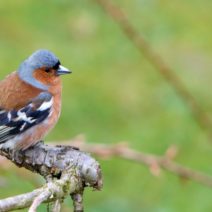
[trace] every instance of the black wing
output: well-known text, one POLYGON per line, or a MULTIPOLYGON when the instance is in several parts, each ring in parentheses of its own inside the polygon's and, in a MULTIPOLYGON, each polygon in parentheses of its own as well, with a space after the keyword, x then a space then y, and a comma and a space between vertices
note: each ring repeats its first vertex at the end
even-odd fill
POLYGON ((0 144, 5 142, 10 139, 14 138, 17 135, 22 133, 28 129, 40 123, 46 119, 50 114, 53 102, 53 98, 51 94, 47 92, 43 92, 31 101, 24 107, 18 110, 15 110, 7 111, 3 109, 0 109, 0 144))

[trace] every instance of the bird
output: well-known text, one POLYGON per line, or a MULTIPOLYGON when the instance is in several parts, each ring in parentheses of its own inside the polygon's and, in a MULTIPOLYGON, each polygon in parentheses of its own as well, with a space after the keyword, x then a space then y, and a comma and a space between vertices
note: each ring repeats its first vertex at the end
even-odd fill
POLYGON ((60 76, 71 73, 71 71, 65 67, 61 65, 60 60, 51 51, 44 49, 39 49, 30 55, 28 58, 24 60, 16 70, 0 81, 0 148, 7 148, 16 151, 21 150, 25 150, 41 141, 56 124, 59 118, 61 110, 61 102, 62 84, 60 76))

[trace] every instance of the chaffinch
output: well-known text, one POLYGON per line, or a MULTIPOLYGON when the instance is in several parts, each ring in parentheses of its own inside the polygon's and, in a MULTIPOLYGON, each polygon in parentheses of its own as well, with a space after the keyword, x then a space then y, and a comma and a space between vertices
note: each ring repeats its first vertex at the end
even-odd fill
POLYGON ((38 50, 32 54, 29 58, 22 62, 17 71, 14 72, 7 76, 4 80, 0 81, 0 148, 4 147, 15 150, 24 150, 31 146, 35 145, 39 141, 54 127, 60 115, 61 105, 61 82, 60 75, 71 73, 69 70, 61 65, 59 59, 51 52, 47 50, 38 50))

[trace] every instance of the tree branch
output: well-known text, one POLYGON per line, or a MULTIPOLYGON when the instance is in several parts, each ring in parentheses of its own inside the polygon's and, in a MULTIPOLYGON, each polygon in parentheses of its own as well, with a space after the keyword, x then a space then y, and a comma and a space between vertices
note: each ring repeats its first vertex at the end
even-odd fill
MULTIPOLYGON (((44 202, 55 202, 53 210, 57 211, 59 207, 58 201, 61 202, 66 196, 73 195, 82 194, 84 187, 89 186, 97 189, 101 189, 102 185, 101 170, 99 164, 91 157, 87 154, 78 150, 78 149, 68 146, 48 146, 40 142, 35 146, 24 151, 18 151, 14 152, 7 149, 0 148, 0 154, 6 157, 18 166, 23 167, 39 174, 47 180, 47 184, 40 188, 28 193, 0 200, 0 211, 9 211, 11 210, 25 208, 31 205, 29 212, 35 212, 39 205, 44 202)), ((78 208, 79 208, 74 199, 74 211, 79 211, 78 208)))
MULTIPOLYGON (((83 195, 84 185, 90 186, 96 189, 100 189, 102 185, 101 171, 98 163, 87 154, 68 146, 61 146, 51 147, 40 143, 33 148, 23 152, 15 154, 6 150, 0 150, 0 154, 4 155, 10 159, 14 159, 14 163, 25 168, 34 170, 39 173, 47 179, 47 184, 42 187, 31 192, 2 200, 0 200, 0 211, 6 211, 28 207, 35 201, 34 206, 31 206, 31 208, 35 207, 41 193, 45 193, 45 198, 41 198, 42 201, 47 202, 54 202, 52 211, 59 211, 60 205, 64 197, 68 196, 70 193, 73 200, 74 210, 79 212, 83 211, 83 195), (37 151, 41 151, 41 156, 37 156, 37 151), (53 176, 60 178, 58 179, 52 178, 53 176)), ((101 144, 89 144, 84 141, 82 137, 78 137, 70 141, 60 141, 61 144, 66 145, 72 145, 77 146, 84 151, 92 153, 104 159, 112 157, 118 157, 138 163, 147 166, 153 175, 159 175, 161 169, 168 171, 182 178, 191 180, 206 186, 208 187, 212 187, 212 176, 203 173, 192 169, 173 161, 177 153, 176 147, 170 147, 164 156, 158 156, 151 154, 141 152, 134 150, 123 143, 119 143, 115 145, 101 144)))

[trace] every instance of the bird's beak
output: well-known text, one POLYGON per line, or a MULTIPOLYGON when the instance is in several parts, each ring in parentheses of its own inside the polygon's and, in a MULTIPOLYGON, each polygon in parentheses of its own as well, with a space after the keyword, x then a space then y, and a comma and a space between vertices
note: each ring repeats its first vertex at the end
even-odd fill
POLYGON ((69 74, 73 72, 71 71, 65 67, 61 65, 59 65, 59 67, 56 72, 58 74, 56 75, 60 75, 69 74))

